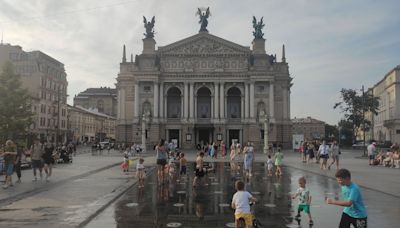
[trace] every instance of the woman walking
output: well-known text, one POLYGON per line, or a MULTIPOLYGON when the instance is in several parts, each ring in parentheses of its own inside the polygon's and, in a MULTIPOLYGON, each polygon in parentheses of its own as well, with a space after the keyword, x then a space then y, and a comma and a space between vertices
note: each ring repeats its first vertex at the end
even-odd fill
POLYGON ((244 149, 244 166, 246 174, 246 177, 252 177, 252 168, 254 160, 254 147, 253 147, 251 142, 248 142, 246 147, 244 149))
POLYGON ((7 140, 6 143, 6 147, 5 145, 4 152, 0 155, 4 156, 5 166, 6 175, 5 182, 5 186, 4 184, 3 188, 6 189, 10 186, 13 186, 12 180, 12 176, 14 169, 14 164, 16 157, 17 154, 15 145, 12 140, 7 140))
POLYGON ((165 141, 164 139, 160 139, 159 143, 156 147, 155 149, 156 151, 156 159, 158 167, 158 178, 160 182, 158 183, 163 183, 165 178, 165 166, 167 163, 167 149, 165 145, 165 141))
POLYGON ((43 156, 44 166, 44 170, 46 174, 46 182, 49 182, 52 175, 52 166, 54 165, 55 161, 53 155, 54 149, 55 149, 52 143, 48 142, 45 147, 43 156))
POLYGON ((339 161, 340 149, 338 145, 336 140, 334 140, 332 146, 331 144, 330 153, 332 161, 328 166, 328 170, 330 170, 330 167, 334 164, 336 163, 336 169, 339 170, 339 161))

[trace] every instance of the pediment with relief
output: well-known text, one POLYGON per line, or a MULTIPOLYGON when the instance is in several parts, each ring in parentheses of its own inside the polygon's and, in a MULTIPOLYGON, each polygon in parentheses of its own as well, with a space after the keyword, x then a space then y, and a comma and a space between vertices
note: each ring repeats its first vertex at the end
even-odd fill
POLYGON ((161 56, 166 55, 250 55, 250 49, 248 48, 223 39, 206 33, 201 33, 174 43, 163 47, 159 47, 158 50, 161 56))

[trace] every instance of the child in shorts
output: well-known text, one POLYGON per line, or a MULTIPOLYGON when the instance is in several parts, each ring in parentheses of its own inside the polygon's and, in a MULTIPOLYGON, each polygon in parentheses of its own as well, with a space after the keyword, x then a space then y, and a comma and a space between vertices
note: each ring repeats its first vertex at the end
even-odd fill
POLYGON ((276 172, 276 176, 281 176, 282 174, 282 167, 281 167, 283 163, 283 153, 282 153, 280 148, 278 148, 278 150, 276 154, 275 155, 275 160, 276 172))
POLYGON ((351 174, 349 170, 345 169, 340 169, 336 172, 335 176, 338 183, 341 187, 342 195, 343 200, 337 200, 329 198, 326 199, 326 203, 340 206, 344 207, 339 227, 342 228, 350 228, 352 224, 354 227, 361 228, 367 228, 367 212, 365 207, 363 201, 361 193, 359 186, 351 181, 351 174))
POLYGON ((244 220, 247 228, 249 228, 253 227, 253 223, 254 217, 250 210, 250 204, 251 202, 255 202, 257 201, 249 192, 244 190, 244 186, 245 186, 244 182, 240 181, 236 181, 235 184, 235 188, 237 191, 233 196, 231 206, 235 211, 235 227, 239 227, 240 226, 239 222, 241 218, 242 219, 244 220))
POLYGON ((184 152, 180 153, 180 157, 179 161, 180 165, 180 175, 186 175, 187 163, 187 161, 185 157, 184 158, 184 153, 182 153, 184 152))
POLYGON ((139 161, 136 166, 136 175, 138 179, 139 183, 139 188, 145 187, 144 186, 145 170, 144 163, 144 159, 142 158, 140 158, 139 161))
POLYGON ((268 155, 267 165, 268 175, 268 176, 272 176, 273 172, 273 162, 271 158, 271 155, 268 155))
POLYGON ((294 198, 299 197, 299 202, 297 214, 295 218, 299 221, 301 216, 300 212, 301 213, 303 211, 308 215, 309 219, 309 225, 312 226, 313 224, 313 222, 310 211, 310 207, 312 196, 311 198, 310 193, 308 189, 306 189, 306 180, 304 177, 300 177, 298 181, 299 185, 299 187, 296 192, 292 197, 292 199, 296 199, 294 198))

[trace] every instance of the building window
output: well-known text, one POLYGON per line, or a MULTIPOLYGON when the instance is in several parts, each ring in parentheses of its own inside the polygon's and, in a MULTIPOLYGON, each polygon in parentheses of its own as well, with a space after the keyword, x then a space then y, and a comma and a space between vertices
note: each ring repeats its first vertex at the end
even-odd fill
POLYGON ((396 134, 400 134, 400 130, 398 128, 396 131, 396 134))
POLYGON ((261 140, 264 140, 264 130, 261 130, 260 132, 261 134, 261 138, 260 136, 261 140))
POLYGON ((151 87, 149 86, 144 86, 144 92, 149 93, 147 92, 151 92, 151 87))
POLYGON ((264 88, 265 89, 263 85, 259 85, 258 87, 257 85, 257 91, 260 93, 264 92, 264 88))

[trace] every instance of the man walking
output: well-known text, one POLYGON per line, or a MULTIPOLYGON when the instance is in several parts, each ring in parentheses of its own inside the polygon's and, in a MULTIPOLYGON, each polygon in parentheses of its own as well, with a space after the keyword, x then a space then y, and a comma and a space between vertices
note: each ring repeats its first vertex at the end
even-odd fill
POLYGON ((44 151, 43 150, 43 144, 38 141, 40 140, 36 139, 31 147, 31 154, 33 173, 34 177, 33 181, 36 182, 37 180, 37 171, 35 170, 39 169, 40 175, 40 177, 41 181, 43 177, 42 170, 42 156, 44 151))
POLYGON ((369 146, 368 144, 367 151, 369 159, 369 164, 370 166, 375 164, 373 163, 375 159, 376 151, 376 142, 372 142, 369 146))

